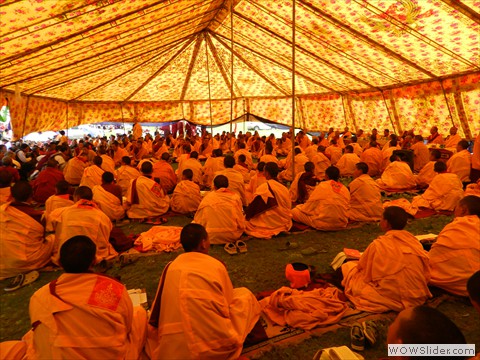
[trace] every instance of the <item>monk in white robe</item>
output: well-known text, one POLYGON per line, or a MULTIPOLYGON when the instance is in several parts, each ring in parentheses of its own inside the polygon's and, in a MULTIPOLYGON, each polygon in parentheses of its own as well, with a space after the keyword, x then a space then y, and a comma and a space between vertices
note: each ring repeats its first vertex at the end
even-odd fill
POLYGON ((453 211, 457 205, 459 200, 464 196, 463 185, 457 175, 446 172, 446 164, 439 160, 435 165, 434 169, 437 174, 432 181, 429 186, 423 194, 418 196, 415 196, 412 201, 412 205, 418 208, 422 207, 440 211, 440 210, 453 211))
POLYGON ((459 143, 462 139, 458 133, 457 134, 458 129, 454 126, 450 128, 450 135, 445 139, 444 144, 445 148, 456 148, 458 143, 458 141, 459 143))
POLYGON ((410 149, 414 154, 414 171, 419 172, 428 162, 431 156, 430 152, 426 145, 424 144, 422 135, 416 135, 413 139, 413 144, 410 149))
POLYGON ((247 219, 245 232, 253 237, 267 239, 277 235, 283 231, 289 231, 292 225, 291 203, 289 191, 286 187, 277 181, 278 169, 278 165, 272 162, 265 165, 265 174, 267 182, 259 186, 254 194, 254 198, 246 210, 246 217, 247 219))
POLYGON ((18 182, 11 188, 14 201, 0 204, 0 225, 1 229, 0 244, 0 280, 18 275, 18 274, 41 268, 49 263, 51 254, 53 249, 53 239, 48 238, 44 239, 44 226, 41 220, 42 212, 35 210, 29 203, 33 193, 32 187, 26 182, 18 182))
POLYGON ((63 171, 66 182, 67 181, 72 185, 77 185, 81 182, 85 168, 89 167, 88 166, 88 157, 87 159, 88 149, 83 150, 78 156, 74 157, 68 161, 63 171))
POLYGON ((122 220, 125 216, 125 209, 123 205, 122 194, 122 188, 118 185, 114 184, 114 178, 112 173, 108 172, 104 172, 102 176, 102 185, 96 185, 93 189, 93 199, 99 206, 102 211, 108 216, 110 220, 115 221, 122 220))
POLYGON ((122 189, 122 195, 124 196, 126 195, 131 183, 131 181, 139 177, 141 174, 136 168, 130 165, 131 161, 130 157, 126 156, 122 158, 122 165, 118 168, 116 173, 117 179, 117 183, 122 189))
POLYGON ((359 261, 351 261, 344 264, 342 268, 344 292, 347 297, 354 305, 357 310, 379 313, 391 310, 398 311, 411 307, 424 304, 427 299, 431 297, 427 284, 430 278, 427 254, 418 240, 407 231, 403 230, 408 221, 408 214, 402 209, 394 205, 385 209, 380 225, 385 234, 377 238, 370 244, 362 255, 359 261))
POLYGON ((183 170, 182 179, 176 186, 172 196, 170 204, 172 211, 183 214, 188 214, 197 211, 198 208, 202 199, 200 192, 200 188, 198 184, 193 181, 193 171, 190 169, 183 170))
POLYGON ((96 185, 101 185, 102 181, 102 175, 104 171, 101 166, 103 160, 100 156, 96 156, 93 161, 93 165, 89 166, 90 167, 85 168, 80 184, 80 186, 86 186, 92 189, 96 185))
POLYGON ((223 175, 227 177, 229 185, 228 188, 234 192, 238 194, 242 202, 243 206, 247 206, 247 200, 246 200, 244 180, 242 174, 236 170, 232 169, 235 165, 235 159, 231 156, 226 156, 224 159, 224 163, 225 169, 216 173, 214 178, 219 175, 223 175))
POLYGON ((114 258, 118 255, 109 241, 110 237, 110 233, 113 227, 111 222, 107 215, 104 214, 93 200, 93 193, 91 189, 85 186, 81 186, 75 190, 74 198, 75 204, 69 207, 60 208, 53 211, 50 215, 51 225, 55 232, 55 243, 53 251, 52 260, 55 264, 59 265, 60 251, 61 246, 69 239, 78 235, 84 235, 90 238, 95 244, 97 248, 96 257, 96 263, 114 258))
POLYGON ((455 211, 455 219, 442 230, 438 236, 429 253, 429 259, 431 275, 430 284, 441 288, 451 293, 462 296, 468 296, 466 285, 468 280, 474 273, 480 269, 480 198, 475 196, 466 196, 459 203, 455 211))
POLYGON ((313 156, 312 160, 313 164, 314 162, 315 168, 314 172, 317 179, 322 180, 324 179, 326 170, 331 164, 330 159, 327 158, 324 153, 325 151, 325 147, 321 145, 320 144, 317 148, 317 153, 313 156))
POLYGON ((383 155, 382 151, 378 147, 376 141, 371 141, 368 148, 364 150, 364 151, 360 157, 361 161, 367 163, 369 170, 368 174, 372 177, 378 176, 381 174, 383 161, 383 155))
POLYGON ((127 202, 130 207, 127 211, 128 217, 134 219, 142 219, 161 216, 167 212, 169 208, 170 199, 160 184, 154 181, 151 177, 153 170, 152 162, 146 162, 142 164, 142 176, 132 181, 129 189, 127 193, 127 202))
POLYGON ((354 174, 354 180, 349 184, 350 196, 351 196, 350 203, 349 217, 350 221, 370 222, 379 221, 381 218, 383 213, 383 209, 380 190, 376 183, 368 174, 368 164, 361 162, 356 164, 356 168, 354 174))
POLYGON ((340 175, 343 177, 351 177, 356 169, 355 165, 360 162, 360 158, 353 152, 353 148, 350 144, 345 147, 345 152, 342 156, 338 161, 336 165, 340 171, 340 175))
POLYGON ((153 340, 148 348, 153 348, 151 359, 239 359, 244 341, 259 319, 261 308, 254 295, 246 288, 233 288, 225 264, 208 255, 209 245, 209 237, 203 227, 197 224, 189 224, 182 229, 181 240, 185 253, 181 254, 164 269, 152 308, 148 338, 153 340))
POLYGON ((472 160, 472 156, 468 149, 469 143, 465 140, 461 140, 457 145, 457 151, 447 162, 447 171, 455 174, 459 177, 462 182, 470 182, 470 176, 472 160))
POLYGON ((414 189, 416 187, 416 183, 415 178, 408 164, 400 160, 399 156, 392 155, 390 160, 391 162, 382 174, 381 178, 376 180, 377 183, 381 189, 386 190, 394 189, 399 191, 404 190, 414 189))
POLYGON ((60 261, 65 271, 60 277, 36 291, 30 300, 29 312, 32 329, 24 338, 28 345, 28 359, 138 359, 146 342, 147 317, 146 310, 139 306, 134 307, 124 285, 111 277, 91 272, 89 268, 95 261, 95 243, 86 236, 76 236, 63 244, 60 261), (84 261, 75 260, 80 258, 84 261))
POLYGON ((326 180, 318 184, 306 203, 296 206, 292 211, 293 220, 307 225, 318 230, 338 230, 346 227, 348 223, 348 215, 350 199, 350 194, 347 188, 342 184, 338 182, 339 174, 338 168, 332 166, 327 169, 325 174, 326 180))
POLYGON ((214 190, 206 195, 201 202, 194 218, 194 222, 205 227, 209 235, 210 242, 213 244, 225 244, 230 242, 234 242, 240 238, 245 229, 245 219, 242 210, 242 203, 237 193, 229 189, 229 179, 224 175, 217 175, 214 180, 214 190))

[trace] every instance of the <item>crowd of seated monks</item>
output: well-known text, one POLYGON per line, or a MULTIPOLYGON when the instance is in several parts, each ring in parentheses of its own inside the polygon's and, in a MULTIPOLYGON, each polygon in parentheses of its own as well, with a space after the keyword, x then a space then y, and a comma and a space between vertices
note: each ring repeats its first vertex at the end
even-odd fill
MULTIPOLYGON (((358 262, 349 262, 342 267, 344 293, 356 309, 372 312, 400 311, 421 306, 431 296, 428 285, 436 286, 456 295, 467 296, 467 281, 480 267, 480 182, 475 178, 479 173, 480 134, 475 141, 472 155, 467 141, 460 139, 456 145, 456 153, 445 163, 437 148, 428 149, 420 135, 391 136, 382 140, 374 133, 360 146, 361 133, 354 136, 346 130, 342 135, 332 131, 311 140, 301 131, 293 141, 287 132, 279 139, 248 134, 231 134, 178 137, 142 136, 141 131, 129 137, 90 139, 75 143, 51 143, 39 156, 25 144, 21 145, 24 162, 12 151, 3 151, 0 172, 0 225, 2 229, 2 254, 0 262, 0 279, 9 278, 54 263, 66 271, 54 284, 41 289, 32 297, 30 311, 32 324, 38 324, 23 338, 27 350, 47 358, 58 357, 68 358, 78 351, 99 351, 103 358, 138 357, 143 350, 154 358, 237 358, 248 334, 257 324, 261 308, 247 289, 234 289, 223 265, 207 255, 209 245, 235 242, 244 234, 266 240, 290 229, 294 220, 318 230, 342 230, 352 221, 379 222, 385 234, 374 240, 358 262), (124 219, 160 218, 170 211, 191 215, 194 223, 184 228, 181 239, 185 252, 164 270, 149 324, 145 313, 132 307, 121 284, 98 274, 89 273, 90 266, 118 256, 109 240, 113 226, 124 219), (400 191, 423 187, 425 192, 412 200, 415 206, 456 212, 454 220, 443 229, 429 253, 425 252, 417 240, 404 229, 408 215, 402 208, 391 206, 384 209, 380 191, 400 191), (118 337, 107 330, 113 325, 100 323, 96 334, 86 334, 93 320, 106 318, 117 328, 118 337), (51 327, 52 317, 60 324, 83 318, 77 328, 51 327), (413 164, 400 151, 404 143, 412 144, 413 164), (65 342, 50 346, 51 336, 59 336, 65 342), (167 311, 162 303, 175 304, 175 311, 167 311), (187 294, 185 302, 180 301, 179 287, 187 294), (340 181, 345 177, 354 178, 347 187, 340 181), (105 336, 107 348, 94 339, 105 336), (197 311, 213 304, 212 313, 197 311), (86 341, 72 346, 78 336, 86 341), (71 293, 74 287, 82 287, 82 292, 71 293), (109 288, 108 303, 102 303, 109 288), (205 326, 218 330, 205 332, 205 326), (179 165, 174 171, 172 159, 179 165), (184 281, 185 274, 195 274, 184 281), (214 313, 224 308, 227 313, 214 313), (56 301, 45 300, 51 295, 56 301), (78 263, 79 253, 84 262, 78 263)), ((428 141, 439 141, 440 135, 433 129, 428 141)))

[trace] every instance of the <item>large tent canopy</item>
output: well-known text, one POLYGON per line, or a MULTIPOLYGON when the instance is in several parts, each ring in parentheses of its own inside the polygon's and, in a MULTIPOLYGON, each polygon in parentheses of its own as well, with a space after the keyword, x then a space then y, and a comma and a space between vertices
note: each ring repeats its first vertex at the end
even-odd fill
POLYGON ((52 130, 101 121, 127 121, 154 122, 184 119, 199 124, 222 124, 245 114, 253 114, 279 123, 290 124, 294 117, 296 126, 309 130, 340 129, 348 125, 351 129, 388 128, 397 132, 412 129, 426 135, 430 126, 437 125, 444 134, 453 125, 457 126, 461 135, 470 138, 480 132, 480 0, 43 0, 0 0, 0 93, 9 106, 15 135, 19 136, 34 131, 52 130))

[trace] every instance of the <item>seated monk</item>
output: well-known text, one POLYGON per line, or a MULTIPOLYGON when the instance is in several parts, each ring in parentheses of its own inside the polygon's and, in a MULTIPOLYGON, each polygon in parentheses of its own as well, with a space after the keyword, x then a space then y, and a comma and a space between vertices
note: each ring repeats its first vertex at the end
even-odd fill
MULTIPOLYGON (((4 156, 2 159, 2 165, 1 169, 11 174, 12 176, 12 182, 14 183, 18 181, 20 181, 20 175, 18 170, 14 166, 13 159, 9 156, 4 156)), ((20 165, 17 161, 18 166, 20 166, 20 165)))
POLYGON ((434 170, 437 174, 432 181, 429 186, 422 195, 415 196, 412 201, 412 205, 418 208, 422 207, 424 208, 428 208, 439 211, 441 210, 452 211, 454 210, 458 202, 464 195, 462 183, 456 174, 447 173, 446 171, 447 167, 445 163, 441 161, 437 161, 434 166, 434 170))
POLYGON ((67 163, 63 170, 64 175, 65 179, 69 184, 74 185, 79 185, 82 179, 84 171, 88 166, 88 149, 84 148, 78 155, 70 159, 67 163))
POLYGON ((350 196, 351 196, 350 203, 349 217, 350 221, 370 222, 382 220, 383 209, 380 190, 376 183, 368 174, 368 165, 363 162, 356 163, 356 168, 354 174, 354 180, 349 184, 350 196))
POLYGON ((0 204, 4 204, 4 203, 12 201, 13 199, 11 195, 11 188, 13 177, 11 173, 7 171, 0 167, 0 204))
POLYGON ((268 145, 266 145, 265 150, 265 154, 259 158, 259 162, 265 162, 263 163, 273 162, 279 165, 279 161, 277 157, 272 154, 273 152, 273 147, 271 144, 271 142, 267 142, 268 145))
POLYGON ((371 177, 380 176, 383 162, 383 152, 379 149, 376 141, 372 140, 369 144, 368 148, 364 150, 360 157, 360 160, 368 165, 369 171, 368 176, 369 174, 371 177))
POLYGON ((45 208, 44 217, 47 222, 52 211, 59 208, 66 207, 73 205, 75 203, 71 200, 70 191, 70 184, 65 180, 61 180, 55 185, 55 189, 56 193, 48 198, 45 203, 45 208))
POLYGON ((431 272, 430 284, 436 286, 456 295, 464 296, 468 296, 466 286, 468 280, 480 267, 480 198, 475 196, 465 196, 458 204, 455 210, 455 219, 442 230, 438 236, 429 253, 430 272, 431 272))
POLYGON ((292 157, 292 152, 288 155, 285 161, 285 170, 279 174, 279 181, 286 181, 290 182, 294 180, 294 173, 297 174, 303 171, 305 163, 309 161, 308 157, 303 153, 300 147, 295 147, 294 153, 295 155, 293 160, 292 157))
POLYGON ((380 225, 385 234, 374 240, 367 248, 358 261, 350 261, 341 266, 343 278, 342 284, 345 288, 344 292, 347 297, 355 306, 356 310, 379 313, 391 310, 400 311, 410 307, 424 304, 431 295, 427 285, 430 278, 427 254, 418 240, 408 231, 403 230, 407 223, 408 215, 401 207, 391 206, 385 209, 380 225))
POLYGON ((459 177, 462 182, 470 182, 470 176, 472 160, 471 161, 472 156, 468 149, 469 145, 468 141, 462 139, 457 145, 457 151, 447 162, 447 171, 455 174, 459 177))
POLYGON ((259 162, 258 164, 257 162, 257 167, 256 171, 253 176, 252 176, 248 185, 246 185, 246 191, 247 203, 249 204, 253 199, 255 193, 258 187, 263 184, 267 182, 264 172, 265 163, 263 162, 259 162))
POLYGON ((246 159, 246 163, 250 170, 254 168, 252 157, 252 155, 246 148, 246 144, 243 142, 239 142, 238 145, 238 150, 234 153, 234 157, 235 161, 238 161, 238 157, 242 154, 245 155, 246 159))
POLYGON ((402 161, 401 157, 397 155, 392 155, 390 158, 390 163, 382 174, 380 179, 377 179, 376 181, 380 188, 384 190, 388 190, 392 189, 400 191, 414 189, 416 186, 415 178, 408 164, 402 161))
POLYGON ((462 139, 458 133, 457 135, 458 130, 457 127, 454 126, 450 128, 450 133, 445 140, 444 144, 445 148, 456 148, 457 145, 462 139))
MULTIPOLYGON (((429 344, 433 345, 442 344, 466 344, 465 338, 460 330, 455 323, 437 309, 427 306, 416 306, 401 311, 389 328, 387 336, 387 343, 392 345, 415 344, 429 344)), ((437 359, 439 355, 433 356, 410 357, 404 356, 390 356, 389 359, 437 359)), ((455 356, 454 359, 462 360, 466 360, 469 356, 455 356)), ((398 348, 398 354, 400 354, 400 348, 398 348)))
POLYGON ((29 359, 138 359, 146 341, 147 316, 145 309, 139 306, 134 307, 124 285, 111 277, 91 272, 97 256, 95 243, 86 236, 73 236, 61 246, 59 262, 65 271, 60 277, 36 291, 30 300, 30 320, 33 325, 31 330, 24 338, 28 346, 29 359))
POLYGON ((98 149, 98 153, 99 155, 102 159, 102 163, 101 168, 106 172, 110 172, 115 175, 115 169, 116 165, 112 157, 110 157, 107 153, 106 147, 104 145, 100 145, 98 149))
POLYGON ((125 156, 129 157, 129 153, 128 152, 125 148, 121 147, 119 142, 118 141, 114 141, 111 145, 111 149, 113 152, 113 159, 115 166, 121 166, 122 164, 122 160, 125 156))
POLYGON ((127 156, 123 156, 121 160, 122 165, 118 168, 116 173, 117 175, 117 184, 121 187, 122 191, 122 196, 126 195, 131 183, 131 181, 139 177, 141 174, 135 167, 131 166, 131 158, 127 156))
POLYGON ((179 165, 177 170, 177 174, 178 182, 181 181, 182 177, 183 170, 187 169, 191 169, 193 173, 193 181, 200 185, 202 182, 203 173, 203 169, 202 165, 198 159, 198 152, 192 151, 187 158, 182 161, 179 165))
POLYGON ((225 169, 224 162, 223 151, 220 149, 214 149, 212 155, 212 156, 207 159, 203 167, 203 180, 202 184, 207 187, 210 187, 213 182, 213 180, 215 173, 221 171, 225 169))
POLYGON ((242 202, 243 206, 247 205, 245 190, 244 180, 242 174, 233 168, 235 165, 235 160, 233 156, 226 156, 224 159, 224 163, 225 169, 221 171, 215 172, 215 177, 219 175, 223 175, 227 177, 229 185, 228 188, 234 192, 238 194, 242 202))
POLYGON ((165 191, 167 193, 171 193, 174 189, 177 182, 177 177, 169 161, 170 160, 170 156, 168 152, 164 152, 161 156, 159 161, 155 162, 153 166, 152 178, 156 178, 160 179, 160 183, 165 191))
POLYGON ((18 274, 41 268, 49 263, 53 248, 53 239, 48 238, 44 239, 44 225, 41 220, 42 212, 34 209, 30 204, 33 191, 29 183, 24 181, 19 181, 10 189, 14 201, 0 205, 0 224, 1 228, 0 245, 0 280, 18 275, 18 274))
MULTIPOLYGON (((467 185, 465 192, 465 196, 468 195, 480 196, 480 178, 479 178, 476 183, 467 185)), ((1 192, 1 188, 0 190, 1 192)))
POLYGON ((426 163, 424 167, 420 171, 418 175, 414 175, 416 183, 417 183, 417 187, 422 188, 426 188, 437 174, 434 170, 435 163, 441 159, 441 154, 440 150, 436 149, 432 149, 430 152, 430 161, 426 163))
POLYGON ((304 166, 304 171, 297 174, 294 180, 291 184, 289 191, 291 200, 294 203, 302 204, 306 202, 313 191, 319 180, 315 176, 314 172, 315 168, 313 162, 308 161, 304 166))
POLYGON ((99 205, 101 210, 108 216, 110 220, 115 221, 122 220, 125 216, 125 208, 123 207, 122 190, 120 186, 114 183, 114 177, 113 173, 107 171, 102 174, 102 185, 96 185, 93 189, 93 200, 99 205))
POLYGON ((209 239, 212 244, 223 244, 237 241, 241 236, 245 229, 245 221, 242 209, 242 203, 237 193, 229 189, 229 179, 224 175, 217 175, 214 180, 214 190, 209 193, 202 199, 194 218, 194 222, 205 227, 209 235, 209 239))
POLYGON ((58 168, 58 162, 52 158, 47 161, 47 165, 45 169, 41 171, 36 179, 31 182, 31 185, 33 189, 33 200, 37 202, 43 204, 51 196, 55 194, 55 186, 59 181, 64 180, 64 176, 62 172, 58 168))
POLYGON ((428 144, 433 144, 442 145, 444 144, 444 140, 442 136, 438 133, 438 128, 437 126, 433 126, 430 130, 430 136, 428 136, 427 141, 428 144))
POLYGON ((297 205, 292 211, 293 220, 303 223, 318 230, 338 230, 346 227, 348 223, 348 215, 350 199, 350 194, 347 188, 338 181, 340 173, 338 169, 334 166, 330 166, 325 173, 326 181, 319 183, 314 190, 305 204, 297 205))
POLYGON ((172 211, 183 214, 188 214, 197 211, 202 198, 199 185, 193 182, 193 171, 190 169, 184 169, 182 175, 182 180, 176 186, 170 203, 172 211))
POLYGON ((100 156, 95 156, 93 160, 93 165, 89 166, 90 167, 85 168, 80 184, 80 186, 86 186, 92 189, 96 185, 101 185, 102 181, 102 175, 104 171, 101 167, 103 161, 100 156))
POLYGON ((320 144, 317 148, 317 153, 315 153, 312 157, 312 162, 314 163, 315 167, 315 168, 314 172, 317 179, 322 180, 325 178, 325 172, 328 167, 332 165, 331 164, 330 160, 325 156, 325 146, 321 145, 320 144))
POLYGON ((338 161, 336 165, 339 168, 341 177, 352 177, 356 168, 355 165, 360 162, 360 158, 353 152, 353 148, 350 144, 345 147, 345 151, 341 158, 338 161))
POLYGON ((413 139, 413 144, 410 149, 413 151, 414 159, 414 172, 419 172, 428 162, 430 158, 431 162, 431 155, 428 147, 424 144, 422 135, 415 135, 413 139))
MULTIPOLYGON (((283 231, 289 231, 292 225, 291 203, 289 191, 284 185, 277 181, 277 176, 279 171, 277 163, 272 162, 265 164, 265 176, 267 181, 258 187, 254 195, 254 198, 246 210, 246 227, 245 231, 247 234, 257 238, 263 238, 267 239, 277 235, 283 231)), ((311 169, 313 175, 313 163, 309 163, 312 164, 311 169)))
POLYGON ((162 186, 152 179, 153 166, 151 162, 148 161, 143 163, 141 167, 142 175, 136 179, 132 181, 129 189, 127 193, 127 202, 130 207, 127 211, 128 217, 134 219, 141 219, 160 216, 166 213, 169 208, 170 198, 166 194, 162 186))
POLYGON ((342 148, 338 142, 339 142, 337 138, 333 138, 330 142, 330 146, 327 147, 325 151, 325 155, 329 158, 332 165, 335 165, 342 156, 342 148))
POLYGON ((246 158, 244 154, 239 154, 238 159, 236 165, 232 168, 242 174, 244 181, 247 185, 250 181, 250 171, 247 165, 246 164, 246 158))
POLYGON ((167 265, 163 271, 151 313, 148 341, 153 354, 149 354, 151 359, 238 359, 242 351, 244 341, 259 319, 261 308, 254 295, 247 288, 233 288, 225 264, 208 255, 210 244, 209 237, 204 227, 198 224, 189 224, 182 229, 180 240, 185 253, 181 254, 172 262, 167 265))
MULTIPOLYGON (((84 235, 90 238, 95 243, 97 248, 96 257, 96 263, 116 257, 117 253, 109 242, 110 234, 113 226, 108 216, 103 213, 93 200, 93 193, 91 189, 85 186, 79 186, 74 193, 74 198, 75 204, 69 207, 60 208, 53 211, 50 215, 51 226, 55 232, 55 242, 52 260, 55 264, 59 265, 59 251, 63 244, 69 239, 77 235, 84 235)), ((50 224, 46 226, 50 229, 50 224)))

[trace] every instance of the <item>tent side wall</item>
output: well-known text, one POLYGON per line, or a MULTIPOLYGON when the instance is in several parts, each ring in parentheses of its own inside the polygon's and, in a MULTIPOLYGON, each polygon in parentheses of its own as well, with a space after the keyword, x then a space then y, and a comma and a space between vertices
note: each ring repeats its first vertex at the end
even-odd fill
MULTIPOLYGON (((368 131, 375 126, 380 130, 388 128, 398 133, 413 129, 424 136, 428 135, 430 127, 436 125, 441 133, 446 135, 452 125, 458 126, 460 136, 471 139, 480 133, 480 72, 448 79, 397 88, 383 91, 343 95, 335 94, 301 95, 297 97, 296 123, 310 131, 322 131, 331 127, 340 130, 347 126, 354 130, 361 129, 368 131)), ((137 118, 140 122, 165 122, 181 119, 185 119, 197 124, 210 125, 209 101, 123 103, 107 102, 69 102, 32 96, 17 96, 10 92, 4 92, 1 96, 8 99, 14 133, 17 138, 35 131, 59 130, 79 125, 108 121, 130 122, 137 118)), ((282 124, 289 125, 291 121, 291 97, 279 97, 275 98, 257 98, 237 99, 233 101, 233 119, 248 113, 282 124)), ((230 120, 230 100, 212 100, 212 115, 213 125, 225 124, 230 120)))

